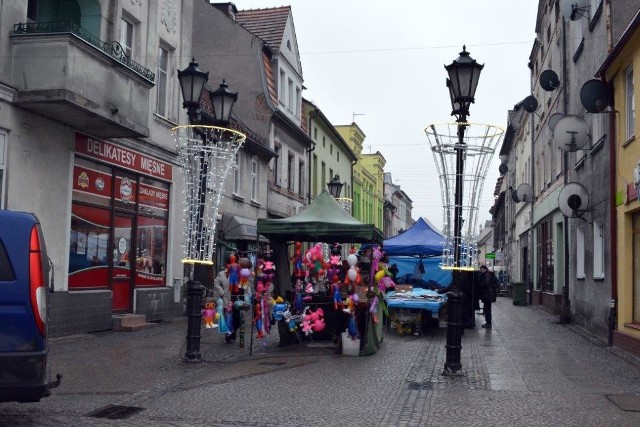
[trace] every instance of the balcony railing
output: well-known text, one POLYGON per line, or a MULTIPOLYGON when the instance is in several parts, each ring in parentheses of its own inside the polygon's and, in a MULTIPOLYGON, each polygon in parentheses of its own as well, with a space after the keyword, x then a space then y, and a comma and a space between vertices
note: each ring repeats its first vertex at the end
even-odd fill
POLYGON ((55 33, 70 33, 99 49, 103 52, 150 82, 153 82, 156 74, 134 61, 126 55, 121 44, 116 41, 109 43, 101 40, 78 25, 72 22, 38 22, 36 23, 21 23, 15 24, 13 34, 32 34, 55 33))

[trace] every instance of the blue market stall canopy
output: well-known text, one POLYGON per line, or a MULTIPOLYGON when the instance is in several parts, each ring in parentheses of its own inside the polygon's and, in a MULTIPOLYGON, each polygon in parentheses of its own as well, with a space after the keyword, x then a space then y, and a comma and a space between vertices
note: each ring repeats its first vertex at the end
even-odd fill
POLYGON ((444 236, 432 228, 423 218, 419 218, 413 226, 399 235, 384 240, 383 245, 385 253, 389 256, 404 256, 429 257, 442 256, 443 250, 444 236))
POLYGON ((345 210, 339 204, 325 189, 316 199, 297 214, 288 218, 278 219, 258 219, 257 226, 257 233, 272 240, 287 241, 303 241, 332 242, 339 241, 344 243, 351 242, 382 242, 383 238, 382 233, 372 224, 362 223, 354 218, 345 210))

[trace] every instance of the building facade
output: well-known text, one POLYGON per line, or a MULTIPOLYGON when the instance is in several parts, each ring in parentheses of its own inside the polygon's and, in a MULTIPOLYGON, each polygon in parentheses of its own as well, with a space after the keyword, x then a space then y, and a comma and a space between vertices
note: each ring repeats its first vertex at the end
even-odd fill
POLYGON ((183 120, 176 72, 181 58, 189 56, 190 21, 182 21, 182 13, 190 14, 191 2, 171 0, 152 2, 105 0, 65 1, 28 0, 23 2, 0 1, 0 50, 4 59, 0 68, 0 151, 2 160, 0 208, 35 212, 41 221, 55 276, 50 312, 50 335, 61 335, 110 329, 113 313, 143 313, 148 320, 162 320, 182 313, 183 268, 180 260, 182 225, 181 180, 171 128, 183 120))

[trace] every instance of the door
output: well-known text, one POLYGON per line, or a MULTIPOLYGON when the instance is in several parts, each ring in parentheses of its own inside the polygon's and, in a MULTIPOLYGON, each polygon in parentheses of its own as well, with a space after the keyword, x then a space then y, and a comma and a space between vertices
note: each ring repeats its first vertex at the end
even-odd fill
POLYGON ((114 218, 112 260, 111 288, 113 295, 113 311, 131 311, 132 307, 132 300, 133 278, 132 270, 135 258, 135 253, 132 253, 133 221, 133 215, 119 213, 115 213, 114 218))

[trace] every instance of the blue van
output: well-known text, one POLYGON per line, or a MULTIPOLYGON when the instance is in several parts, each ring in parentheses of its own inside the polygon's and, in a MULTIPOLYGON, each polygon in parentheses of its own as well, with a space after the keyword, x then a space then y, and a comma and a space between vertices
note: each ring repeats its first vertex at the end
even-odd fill
POLYGON ((48 395, 50 388, 59 385, 60 375, 55 382, 51 382, 48 364, 47 317, 48 294, 50 290, 49 275, 50 269, 44 241, 39 222, 35 215, 29 213, 0 210, 0 401, 35 402, 48 395))

